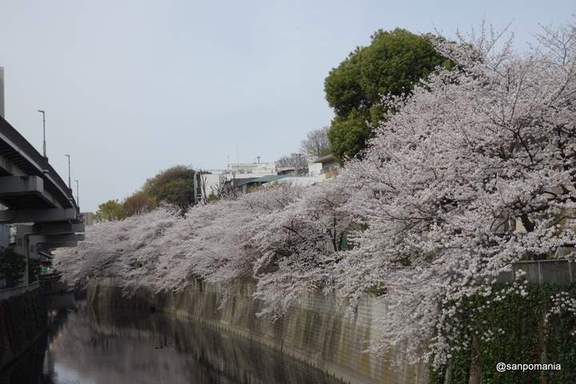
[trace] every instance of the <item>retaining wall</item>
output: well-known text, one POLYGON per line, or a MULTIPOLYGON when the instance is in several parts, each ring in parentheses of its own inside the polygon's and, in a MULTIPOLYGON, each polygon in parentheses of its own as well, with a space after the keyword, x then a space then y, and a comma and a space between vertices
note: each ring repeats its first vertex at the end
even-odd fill
POLYGON ((94 307, 107 306, 167 312, 182 318, 189 318, 223 330, 257 341, 325 371, 349 383, 360 384, 422 384, 428 381, 428 366, 422 365, 394 364, 392 355, 382 356, 365 352, 370 342, 379 336, 374 320, 387 309, 374 299, 366 298, 360 304, 355 314, 347 314, 346 310, 338 306, 334 298, 314 293, 300 300, 283 319, 273 321, 255 316, 260 310, 260 304, 252 298, 254 283, 240 280, 233 285, 227 304, 219 309, 223 287, 198 280, 181 292, 166 294, 156 294, 149 290, 142 288, 127 296, 113 279, 101 279, 89 283, 88 290, 88 303, 94 307))
POLYGON ((12 362, 20 355, 30 348, 46 328, 47 322, 47 313, 45 301, 38 288, 5 299, 0 301, 0 370, 12 362))

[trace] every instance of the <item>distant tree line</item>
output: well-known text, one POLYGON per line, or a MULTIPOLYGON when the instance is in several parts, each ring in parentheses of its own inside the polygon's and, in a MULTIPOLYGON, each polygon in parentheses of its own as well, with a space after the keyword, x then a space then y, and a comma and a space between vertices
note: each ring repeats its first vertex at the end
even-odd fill
POLYGON ((98 221, 103 221, 120 220, 134 215, 151 211, 161 205, 168 205, 177 209, 181 212, 185 212, 188 208, 196 203, 194 194, 198 189, 202 187, 201 183, 200 172, 189 167, 180 165, 172 167, 161 172, 146 181, 142 188, 120 202, 116 199, 109 200, 99 205, 96 217, 98 221))

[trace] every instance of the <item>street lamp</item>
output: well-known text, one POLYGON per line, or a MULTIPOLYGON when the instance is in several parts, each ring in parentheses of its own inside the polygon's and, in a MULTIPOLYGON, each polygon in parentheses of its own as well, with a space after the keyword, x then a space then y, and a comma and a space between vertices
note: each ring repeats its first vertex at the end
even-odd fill
POLYGON ((79 180, 77 179, 75 179, 76 187, 76 198, 78 207, 80 206, 79 193, 79 180))
POLYGON ((65 154, 68 160, 68 184, 70 190, 71 188, 71 167, 70 158, 70 154, 65 154))
POLYGON ((47 158, 46 149, 46 142, 45 117, 45 111, 43 110, 38 109, 38 112, 42 114, 43 132, 43 155, 46 159, 47 158))

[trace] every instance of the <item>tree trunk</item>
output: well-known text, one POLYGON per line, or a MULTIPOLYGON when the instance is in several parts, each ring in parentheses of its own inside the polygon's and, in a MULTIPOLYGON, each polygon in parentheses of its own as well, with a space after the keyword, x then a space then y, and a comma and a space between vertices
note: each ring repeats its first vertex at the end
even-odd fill
MULTIPOLYGON (((545 313, 538 323, 538 337, 540 353, 540 362, 544 364, 547 363, 547 346, 546 348, 547 341, 546 332, 545 313)), ((540 384, 548 384, 548 379, 545 370, 540 370, 540 384)))
POLYGON ((452 362, 450 361, 447 366, 444 378, 444 384, 451 384, 452 380, 452 362))
POLYGON ((480 384, 481 382, 482 370, 481 363, 480 348, 480 344, 477 336, 473 334, 472 338, 471 351, 471 358, 469 380, 469 384, 480 384))

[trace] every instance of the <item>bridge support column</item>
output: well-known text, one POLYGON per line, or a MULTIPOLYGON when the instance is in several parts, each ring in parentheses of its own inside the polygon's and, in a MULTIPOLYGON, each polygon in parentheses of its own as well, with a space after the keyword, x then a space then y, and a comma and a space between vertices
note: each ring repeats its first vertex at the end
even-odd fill
POLYGON ((16 245, 14 251, 18 254, 24 257, 25 264, 24 275, 22 280, 24 286, 28 287, 30 284, 29 273, 30 275, 30 267, 31 253, 33 250, 31 249, 30 236, 27 234, 18 233, 17 231, 16 236, 16 245))

